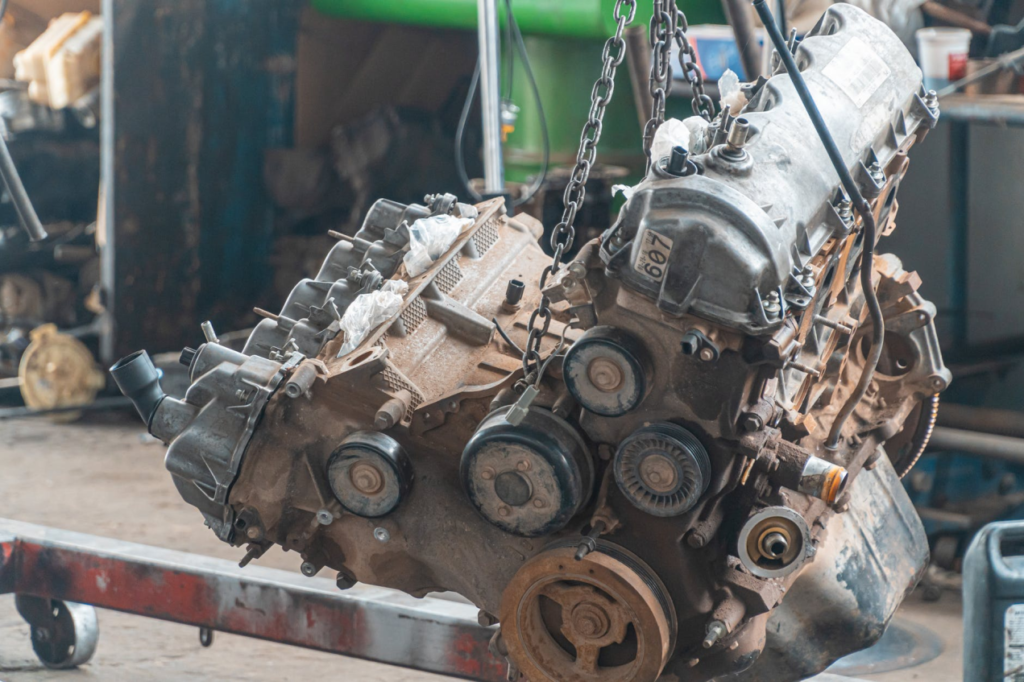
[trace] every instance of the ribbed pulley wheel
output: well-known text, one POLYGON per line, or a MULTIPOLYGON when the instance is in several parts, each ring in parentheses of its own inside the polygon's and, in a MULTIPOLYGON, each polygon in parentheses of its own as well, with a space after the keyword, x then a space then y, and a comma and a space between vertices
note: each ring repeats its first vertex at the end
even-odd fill
POLYGON ((710 462, 706 449, 694 435, 682 427, 673 424, 663 423, 642 428, 630 435, 620 446, 614 461, 614 472, 617 484, 632 504, 646 513, 660 517, 671 517, 683 514, 694 507, 710 483, 710 462))
POLYGON ((602 542, 598 549, 579 561, 575 560, 573 547, 551 549, 533 558, 519 570, 504 592, 500 618, 502 634, 512 660, 530 682, 656 682, 673 649, 675 632, 674 610, 663 585, 644 563, 620 548, 602 542))

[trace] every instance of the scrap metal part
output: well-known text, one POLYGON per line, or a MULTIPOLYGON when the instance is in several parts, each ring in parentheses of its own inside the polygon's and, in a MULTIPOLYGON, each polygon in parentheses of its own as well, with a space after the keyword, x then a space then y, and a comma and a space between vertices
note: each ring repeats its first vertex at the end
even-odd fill
MULTIPOLYGON (((744 111, 719 115, 687 148, 655 161, 607 234, 584 245, 573 263, 542 278, 551 261, 536 244, 543 228, 529 216, 508 217, 499 199, 468 207, 449 195, 428 196, 422 205, 375 203, 355 236, 340 235, 316 277, 299 282, 278 314, 266 312, 241 353, 223 348, 209 329, 206 344, 182 354, 193 382, 183 401, 165 397, 146 355, 130 356, 112 371, 155 435, 169 443, 167 463, 178 487, 224 541, 246 547, 245 564, 277 545, 297 553, 304 576, 332 568, 342 590, 359 582, 399 589, 419 598, 433 592, 459 592, 481 610, 481 622, 502 624, 492 646, 509 661, 510 676, 542 680, 799 680, 876 641, 928 560, 924 534, 886 454, 887 443, 902 471, 921 447, 915 419, 951 381, 938 349, 934 306, 918 295, 919 279, 888 254, 864 260, 864 232, 788 76, 780 66, 771 78, 746 86, 744 111), (829 431, 867 366, 872 334, 860 269, 869 267, 887 329, 875 378, 844 424, 837 447, 826 447, 829 431), (430 253, 427 270, 412 277, 406 267, 411 237, 453 220, 464 228, 430 253), (521 350, 542 295, 550 304, 539 365, 525 377, 521 350), (543 292, 521 285, 541 280, 543 292)), ((908 153, 937 122, 939 111, 909 53, 887 27, 853 6, 832 7, 797 49, 796 58, 848 165, 875 213, 880 238, 895 229, 898 187, 909 166, 908 153)))

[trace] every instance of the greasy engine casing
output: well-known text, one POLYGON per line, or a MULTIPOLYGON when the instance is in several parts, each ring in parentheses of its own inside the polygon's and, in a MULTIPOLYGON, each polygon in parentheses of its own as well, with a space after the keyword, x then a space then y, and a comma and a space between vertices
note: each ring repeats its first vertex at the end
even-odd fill
MULTIPOLYGON (((937 395, 951 380, 938 352, 933 306, 915 293, 920 282, 892 256, 876 256, 872 265, 887 329, 883 361, 834 449, 825 448, 828 430, 864 370, 871 324, 857 274, 863 234, 787 74, 780 73, 750 88, 745 140, 717 121, 680 173, 660 159, 633 193, 615 225, 545 285, 555 311, 544 350, 564 352, 547 365, 530 408, 520 410, 525 384, 519 350, 494 333, 492 317, 520 348, 541 294, 534 285, 550 261, 536 243, 542 227, 528 217, 508 218, 499 199, 480 204, 476 220, 425 273, 409 279, 402 264, 412 222, 433 214, 472 214, 449 196, 430 197, 429 207, 377 202, 357 236, 339 241, 316 278, 300 282, 280 313, 260 322, 242 353, 211 343, 184 354, 193 382, 184 401, 160 396, 132 355, 113 370, 155 434, 170 444, 166 462, 184 498, 199 508, 218 536, 257 557, 274 544, 301 554, 303 573, 337 570, 341 588, 359 581, 419 594, 456 591, 502 623, 503 646, 528 679, 800 679, 875 641, 928 561, 923 530, 898 480, 919 456, 937 395), (342 355, 338 322, 348 305, 392 278, 409 281, 400 313, 374 329, 354 351, 342 355), (521 301, 509 292, 511 279, 529 284, 521 301)), ((936 104, 921 91, 921 73, 895 34, 857 8, 837 4, 799 47, 798 62, 845 159, 877 214, 880 236, 892 232, 908 151, 938 120, 936 104)))

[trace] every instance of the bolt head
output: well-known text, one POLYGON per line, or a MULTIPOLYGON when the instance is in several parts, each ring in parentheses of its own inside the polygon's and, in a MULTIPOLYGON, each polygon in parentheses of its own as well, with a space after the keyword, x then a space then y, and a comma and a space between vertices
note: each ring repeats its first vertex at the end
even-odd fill
POLYGON ((382 543, 386 543, 390 541, 391 537, 389 531, 383 527, 379 527, 374 530, 374 536, 378 541, 382 543))
POLYGON ((715 354, 712 348, 706 347, 700 351, 700 357, 702 361, 706 362, 710 362, 715 359, 715 354))
POLYGON ((300 569, 302 574, 307 577, 311 577, 315 576, 318 572, 318 568, 313 564, 309 562, 302 562, 300 569))
POLYGON ((318 511, 316 516, 318 523, 325 526, 330 525, 334 520, 334 516, 328 509, 322 509, 318 511))
POLYGON ((752 413, 747 413, 741 417, 740 426, 744 432, 751 433, 761 430, 764 426, 763 420, 759 415, 752 413))

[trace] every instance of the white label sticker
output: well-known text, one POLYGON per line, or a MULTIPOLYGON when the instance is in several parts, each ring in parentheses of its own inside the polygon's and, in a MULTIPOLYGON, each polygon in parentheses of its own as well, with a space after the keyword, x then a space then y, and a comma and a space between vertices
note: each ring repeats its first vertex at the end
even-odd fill
POLYGON ((843 47, 823 70, 823 74, 841 88, 853 101, 859 110, 892 74, 890 68, 862 39, 854 37, 843 47))
POLYGON ((641 240, 641 248, 633 269, 656 282, 662 282, 667 272, 669 260, 673 245, 673 240, 649 229, 643 233, 641 240))
POLYGON ((1024 682, 1024 604, 1016 604, 1011 606, 1006 610, 1004 623, 1005 637, 1004 660, 1004 671, 1005 679, 1011 682, 1024 682))

